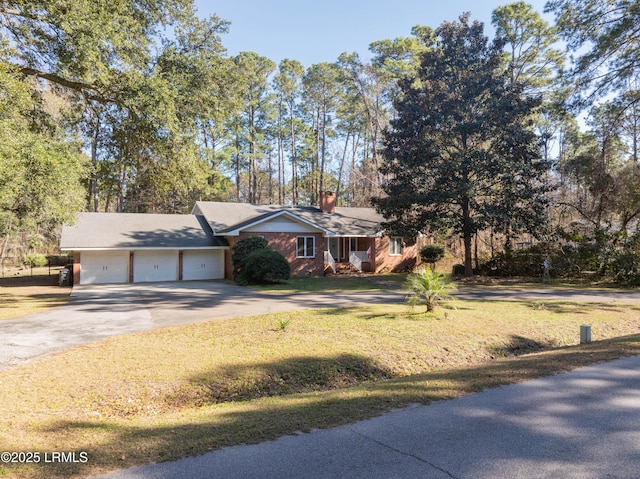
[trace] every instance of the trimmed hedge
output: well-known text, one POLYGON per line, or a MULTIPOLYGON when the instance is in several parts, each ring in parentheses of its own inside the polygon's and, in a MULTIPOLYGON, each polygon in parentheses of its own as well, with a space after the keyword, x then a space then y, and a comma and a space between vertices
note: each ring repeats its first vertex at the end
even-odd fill
POLYGON ((278 252, 270 249, 257 249, 247 255, 243 262, 242 267, 241 280, 245 281, 249 284, 261 284, 278 283, 288 280, 290 276, 290 266, 285 257, 278 252))
POLYGON ((248 255, 254 251, 264 249, 269 249, 268 243, 264 238, 256 236, 252 236, 239 240, 233 247, 232 254, 233 270, 234 280, 238 281, 242 277, 244 261, 248 255))

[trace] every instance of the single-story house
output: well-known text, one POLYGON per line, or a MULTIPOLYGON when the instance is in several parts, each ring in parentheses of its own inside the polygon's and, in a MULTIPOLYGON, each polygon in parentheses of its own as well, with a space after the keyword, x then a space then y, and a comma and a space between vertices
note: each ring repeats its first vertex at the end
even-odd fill
POLYGON ((80 213, 75 225, 65 225, 62 230, 61 250, 74 252, 74 284, 195 280, 232 278, 233 270, 231 258, 232 246, 240 239, 251 236, 263 236, 272 248, 280 252, 290 263, 292 276, 321 276, 329 271, 335 272, 341 265, 347 265, 354 270, 372 272, 408 270, 416 263, 416 246, 406 246, 402 238, 384 235, 381 226, 383 217, 371 208, 335 207, 335 194, 322 194, 320 207, 292 207, 221 202, 197 202, 189 215, 117 213, 80 213))

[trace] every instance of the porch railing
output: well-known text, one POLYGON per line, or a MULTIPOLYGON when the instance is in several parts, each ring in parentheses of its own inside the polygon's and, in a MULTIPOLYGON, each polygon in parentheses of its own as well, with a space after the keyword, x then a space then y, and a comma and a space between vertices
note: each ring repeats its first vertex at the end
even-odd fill
POLYGON ((324 264, 330 266, 334 274, 335 272, 336 274, 336 266, 335 261, 333 257, 329 251, 324 251, 324 264))
POLYGON ((368 257, 367 251, 352 251, 350 253, 349 260, 352 265, 360 272, 362 272, 362 262, 370 262, 370 259, 368 257))

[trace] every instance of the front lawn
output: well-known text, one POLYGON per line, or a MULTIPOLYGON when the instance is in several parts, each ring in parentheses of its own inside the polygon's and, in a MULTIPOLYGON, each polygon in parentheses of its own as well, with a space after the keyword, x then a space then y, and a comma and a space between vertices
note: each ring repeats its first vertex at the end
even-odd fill
POLYGON ((0 466, 0 475, 12 478, 65 478, 198 454, 229 445, 257 442, 300 431, 330 427, 378 415, 392 408, 450 398, 502 384, 512 383, 630 354, 640 354, 640 304, 581 304, 566 302, 517 302, 455 301, 455 309, 441 309, 434 315, 426 315, 422 307, 386 305, 293 312, 200 323, 111 338, 33 361, 14 369, 0 372, 0 451, 71 451, 88 453, 87 463, 43 463, 0 466), (578 346, 580 324, 592 324, 594 344, 578 346))
POLYGON ((341 275, 331 275, 323 277, 293 278, 284 283, 278 284, 255 286, 251 287, 264 292, 286 292, 290 293, 301 292, 322 292, 367 291, 385 289, 397 289, 402 288, 406 279, 406 274, 397 273, 399 274, 390 273, 388 274, 363 274, 341 275))
MULTIPOLYGON (((32 277, 28 272, 23 276, 16 276, 0 278, 0 320, 11 319, 45 311, 52 308, 69 303, 71 287, 58 287, 57 269, 49 276, 46 271, 40 271, 32 277)), ((45 267, 39 270, 46 270, 45 267)))

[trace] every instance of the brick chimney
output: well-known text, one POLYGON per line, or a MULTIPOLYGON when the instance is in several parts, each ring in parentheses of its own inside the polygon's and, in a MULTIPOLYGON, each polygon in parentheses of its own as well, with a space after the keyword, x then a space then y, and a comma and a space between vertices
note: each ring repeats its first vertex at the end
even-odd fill
POLYGON ((321 192, 320 204, 320 208, 323 213, 333 214, 335 211, 336 196, 334 192, 321 192))

